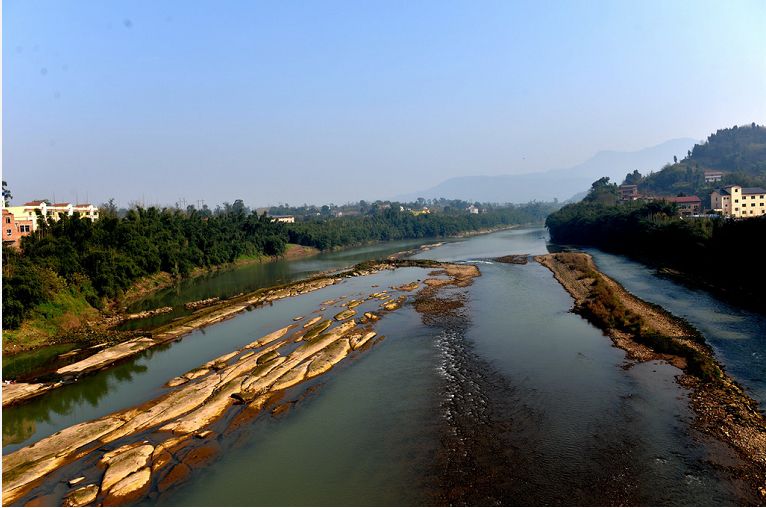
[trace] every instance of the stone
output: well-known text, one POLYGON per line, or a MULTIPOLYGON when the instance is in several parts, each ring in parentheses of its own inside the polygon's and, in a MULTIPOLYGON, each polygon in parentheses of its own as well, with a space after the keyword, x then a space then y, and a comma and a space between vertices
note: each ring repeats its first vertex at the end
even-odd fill
POLYGON ((193 468, 202 466, 208 463, 219 453, 220 449, 217 444, 209 443, 205 445, 191 450, 183 457, 183 464, 185 464, 189 467, 193 468))
POLYGON ((323 317, 321 315, 315 317, 311 319, 303 325, 303 328, 308 328, 312 326, 318 322, 322 320, 323 317))
POLYGON ((102 503, 105 506, 110 506, 131 504, 145 495, 149 491, 151 475, 151 471, 149 467, 145 467, 124 478, 113 486, 106 494, 102 503))
POLYGON ((243 348, 250 349, 262 346, 272 342, 284 336, 289 330, 296 325, 290 325, 270 333, 259 339, 248 344, 243 348))
POLYGON ((340 339, 330 345, 325 349, 318 353, 312 360, 308 367, 306 377, 309 378, 315 377, 331 369, 334 365, 347 356, 351 349, 348 339, 340 339))
POLYGON ((190 468, 186 464, 180 463, 172 467, 168 472, 157 484, 157 488, 159 492, 163 492, 172 486, 185 480, 190 476, 191 472, 190 468))
POLYGON ((13 504, 20 496, 24 494, 29 485, 67 462, 68 457, 74 452, 89 445, 94 449, 101 445, 95 441, 126 424, 126 420, 116 416, 111 416, 88 422, 78 424, 58 432, 31 445, 5 455, 2 462, 3 500, 4 505, 13 504))
POLYGON ((350 342, 353 350, 358 350, 378 334, 373 331, 365 333, 360 336, 354 340, 352 339, 350 342))
POLYGON ((189 381, 187 378, 181 377, 175 377, 168 381, 166 384, 167 387, 174 387, 179 386, 188 382, 189 381))
POLYGON ((63 498, 63 506, 72 507, 78 507, 92 505, 96 499, 100 488, 94 484, 90 484, 83 487, 81 487, 70 492, 63 498))
POLYGON ((356 314, 356 313, 357 312, 352 309, 347 309, 343 311, 342 311, 334 316, 334 319, 338 321, 342 321, 348 319, 356 314))
POLYGON ((38 396, 58 386, 56 383, 13 383, 2 386, 2 403, 3 407, 15 404, 38 396))
POLYGON ((304 380, 306 376, 309 364, 306 362, 300 364, 287 372, 272 385, 271 389, 276 391, 280 390, 284 390, 298 384, 304 380))
POLYGON ((85 476, 82 476, 75 478, 68 481, 68 485, 71 487, 72 487, 78 484, 84 480, 85 480, 85 476))
POLYGON ((325 320, 313 326, 307 330, 302 339, 307 341, 312 339, 318 336, 324 331, 331 326, 332 322, 331 320, 325 320))
POLYGON ((147 468, 151 456, 155 447, 149 444, 145 444, 140 446, 136 446, 117 455, 113 455, 108 458, 106 454, 102 460, 108 463, 108 467, 101 482, 101 490, 107 492, 129 476, 143 468, 147 468))
POLYGON ((187 373, 182 376, 188 380, 193 380, 204 376, 211 372, 209 368, 198 368, 200 369, 195 369, 187 373))
POLYGON ((151 459, 152 467, 152 473, 156 473, 156 472, 161 470, 173 460, 172 454, 165 449, 160 447, 156 447, 151 459))
POLYGON ((271 351, 267 353, 260 356, 257 360, 257 365, 260 365, 268 362, 275 359, 280 356, 279 352, 275 351, 271 351))
POLYGON ((237 350, 232 352, 218 357, 204 364, 202 368, 211 368, 221 363, 225 363, 227 362, 241 352, 237 350))
POLYGON ((213 395, 197 408, 185 415, 167 424, 160 428, 161 431, 168 431, 177 434, 186 434, 198 431, 202 428, 220 417, 235 401, 230 395, 240 392, 242 382, 246 376, 241 376, 231 380, 223 386, 217 387, 213 395))
POLYGON ((155 345, 155 341, 146 337, 139 337, 102 350, 95 354, 78 362, 60 368, 55 372, 60 375, 71 374, 79 374, 96 370, 106 366, 119 360, 136 354, 155 345))

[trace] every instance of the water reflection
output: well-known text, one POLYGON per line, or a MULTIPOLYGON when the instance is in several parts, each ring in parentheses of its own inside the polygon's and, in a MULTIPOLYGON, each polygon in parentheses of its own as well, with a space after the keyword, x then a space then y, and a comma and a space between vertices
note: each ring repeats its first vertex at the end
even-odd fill
MULTIPOLYGON (((124 383, 131 382, 137 374, 145 373, 148 367, 138 359, 117 366, 98 374, 88 377, 87 382, 77 382, 60 388, 22 405, 3 409, 2 427, 3 431, 3 454, 13 450, 9 445, 21 443, 32 437, 37 431, 39 422, 52 422, 54 415, 63 416, 72 415, 77 407, 86 404, 96 408, 102 399, 108 395, 115 382, 124 383)), ((150 358, 155 352, 149 351, 144 358, 150 358)))

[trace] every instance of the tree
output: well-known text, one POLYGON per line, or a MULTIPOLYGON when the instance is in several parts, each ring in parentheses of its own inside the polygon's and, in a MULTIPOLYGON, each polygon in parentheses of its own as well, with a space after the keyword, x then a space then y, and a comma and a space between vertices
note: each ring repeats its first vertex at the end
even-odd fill
POLYGON ((585 199, 587 201, 604 204, 612 205, 616 203, 618 199, 618 192, 617 185, 610 182, 610 177, 603 177, 593 183, 589 192, 585 199))
POLYGON ((678 162, 677 156, 673 155, 675 156, 673 156, 674 164, 678 162))
POLYGON ((638 170, 634 170, 632 173, 628 173, 625 178, 624 183, 626 185, 637 185, 642 181, 642 176, 638 170))
POLYGON ((3 200, 5 205, 9 204, 11 199, 13 198, 11 192, 8 188, 6 180, 2 180, 2 194, 3 200))

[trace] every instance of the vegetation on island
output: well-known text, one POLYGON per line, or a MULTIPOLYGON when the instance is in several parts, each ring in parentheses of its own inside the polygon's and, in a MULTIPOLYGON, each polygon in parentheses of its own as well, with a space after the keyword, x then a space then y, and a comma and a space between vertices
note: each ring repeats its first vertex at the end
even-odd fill
POLYGON ((238 200, 215 209, 138 207, 119 211, 112 201, 101 207, 101 218, 94 222, 76 217, 65 217, 58 221, 40 219, 40 229, 22 239, 20 250, 3 246, 3 319, 4 339, 21 342, 33 335, 43 338, 83 324, 83 318, 92 318, 110 302, 114 302, 137 282, 162 273, 177 277, 187 277, 196 269, 213 267, 245 259, 282 255, 289 242, 324 250, 386 240, 453 236, 461 233, 514 224, 542 222, 555 205, 538 203, 516 206, 483 205, 483 213, 471 214, 456 201, 431 213, 422 213, 423 203, 358 207, 365 212, 348 216, 308 213, 289 224, 275 221, 265 213, 257 214, 238 200))

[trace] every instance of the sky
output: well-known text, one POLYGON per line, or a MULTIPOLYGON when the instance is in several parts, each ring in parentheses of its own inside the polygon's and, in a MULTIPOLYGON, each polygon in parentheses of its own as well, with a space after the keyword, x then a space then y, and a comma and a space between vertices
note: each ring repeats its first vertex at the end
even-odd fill
POLYGON ((4 0, 2 13, 3 173, 17 204, 34 199, 101 203, 113 197, 119 204, 216 204, 241 198, 249 205, 344 203, 361 199, 383 199, 429 187, 453 176, 526 173, 576 165, 602 150, 636 150, 682 136, 701 140, 719 128, 766 120, 766 1, 749 1, 449 1, 365 1, 4 0))

